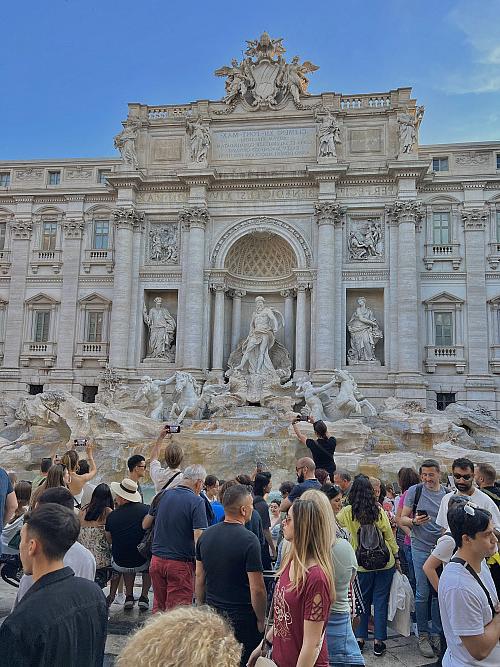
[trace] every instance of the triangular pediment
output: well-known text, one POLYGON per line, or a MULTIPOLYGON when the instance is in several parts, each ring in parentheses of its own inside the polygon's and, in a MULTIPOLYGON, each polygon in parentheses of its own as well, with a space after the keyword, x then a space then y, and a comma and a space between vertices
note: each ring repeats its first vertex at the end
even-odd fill
POLYGON ((26 300, 25 304, 36 305, 56 305, 60 303, 60 301, 44 293, 40 293, 26 300))
POLYGON ((79 299, 78 303, 82 305, 102 305, 107 306, 111 305, 111 301, 105 297, 98 293, 94 292, 80 299, 79 299))
POLYGON ((492 298, 487 301, 490 304, 500 304, 500 294, 492 298))
POLYGON ((459 304, 463 304, 464 300, 460 298, 445 291, 444 291, 428 299, 423 301, 423 303, 428 305, 433 304, 448 304, 452 303, 459 304))

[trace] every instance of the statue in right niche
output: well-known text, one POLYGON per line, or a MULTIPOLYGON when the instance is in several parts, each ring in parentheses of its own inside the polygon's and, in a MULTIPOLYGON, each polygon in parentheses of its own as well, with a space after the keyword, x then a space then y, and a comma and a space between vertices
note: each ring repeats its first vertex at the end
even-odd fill
POLYGON ((383 338, 383 334, 373 314, 371 309, 366 306, 366 300, 364 296, 357 299, 357 308, 353 313, 347 325, 351 338, 350 348, 348 352, 348 358, 349 364, 358 364, 376 362, 375 349, 377 342, 383 338))

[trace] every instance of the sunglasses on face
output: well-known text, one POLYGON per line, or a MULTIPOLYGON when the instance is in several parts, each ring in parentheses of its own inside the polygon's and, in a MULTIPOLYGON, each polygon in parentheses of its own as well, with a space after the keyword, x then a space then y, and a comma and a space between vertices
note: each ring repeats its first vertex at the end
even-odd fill
POLYGON ((473 478, 473 474, 463 474, 453 473, 453 478, 459 480, 459 479, 463 479, 466 481, 468 481, 472 479, 473 478))

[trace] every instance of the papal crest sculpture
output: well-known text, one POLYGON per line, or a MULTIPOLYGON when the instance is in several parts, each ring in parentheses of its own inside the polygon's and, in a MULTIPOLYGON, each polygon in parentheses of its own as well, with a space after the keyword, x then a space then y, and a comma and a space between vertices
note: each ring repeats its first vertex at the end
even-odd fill
POLYGON ((282 44, 282 38, 273 40, 265 31, 258 40, 247 41, 248 47, 245 53, 246 57, 240 62, 233 58, 231 66, 224 66, 215 71, 216 76, 226 77, 226 94, 223 100, 229 107, 234 108, 238 101, 242 101, 252 110, 275 108, 291 96, 296 107, 301 108, 300 96, 309 95, 307 89, 309 81, 305 75, 320 68, 309 61, 305 61, 301 64, 298 56, 294 56, 288 64, 284 58, 285 49, 282 44))

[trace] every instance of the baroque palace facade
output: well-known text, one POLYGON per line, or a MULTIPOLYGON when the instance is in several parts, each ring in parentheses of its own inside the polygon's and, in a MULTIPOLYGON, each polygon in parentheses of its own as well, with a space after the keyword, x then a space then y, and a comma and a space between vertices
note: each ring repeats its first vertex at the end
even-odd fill
POLYGON ((500 379, 500 142, 418 145, 418 130, 423 112, 406 88, 370 94, 307 93, 308 74, 318 68, 311 63, 285 59, 282 42, 265 34, 250 44, 244 59, 215 72, 226 80, 224 99, 169 106, 129 105, 128 117, 115 141, 121 158, 0 162, 0 390, 11 396, 58 387, 92 402, 104 367, 108 364, 131 384, 145 375, 164 380, 177 369, 187 370, 201 380, 209 375, 222 378, 231 352, 247 334, 258 294, 284 316, 276 338, 288 351, 296 379, 309 375, 314 382, 329 381, 335 368, 349 368, 365 396, 375 403, 394 395, 441 408, 453 400, 499 412, 500 379))

